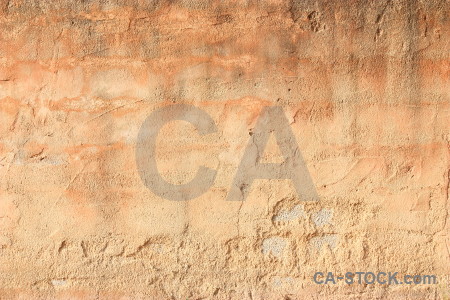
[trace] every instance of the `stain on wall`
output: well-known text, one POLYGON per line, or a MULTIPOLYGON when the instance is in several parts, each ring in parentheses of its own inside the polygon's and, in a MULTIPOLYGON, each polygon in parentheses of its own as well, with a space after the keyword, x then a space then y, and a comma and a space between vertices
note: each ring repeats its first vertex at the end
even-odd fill
MULTIPOLYGON (((437 299, 450 298, 449 182, 450 178, 450 117, 449 2, 444 0, 330 1, 245 0, 223 1, 178 0, 130 1, 126 0, 78 1, 0 0, 0 299, 437 299), (267 106, 282 106, 319 196, 320 201, 306 202, 299 198, 290 180, 254 180, 245 201, 227 201, 228 192, 260 113, 267 106), (148 190, 139 177, 135 154, 138 132, 145 119, 158 108, 181 103, 204 109, 218 127, 216 132, 201 136, 192 124, 177 120, 166 124, 158 133, 156 153, 159 174, 170 183, 181 184, 191 181, 201 165, 217 171, 213 186, 199 197, 188 201, 169 201, 148 190), (345 273, 361 271, 435 274, 440 282, 434 285, 316 285, 312 279, 315 272, 345 273)), ((275 142, 268 141, 263 160, 269 164, 284 161, 275 142)))

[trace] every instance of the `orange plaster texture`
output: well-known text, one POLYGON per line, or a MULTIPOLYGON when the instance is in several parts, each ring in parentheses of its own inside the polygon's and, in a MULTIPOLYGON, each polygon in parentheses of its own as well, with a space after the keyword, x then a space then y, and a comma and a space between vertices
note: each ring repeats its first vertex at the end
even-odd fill
MULTIPOLYGON (((450 115, 449 2, 444 0, 416 1, 399 0, 387 1, 244 1, 159 0, 51 1, 1 0, 0 11, 0 299, 449 299, 450 248, 449 223, 450 115), (282 105, 321 200, 307 203, 299 199, 290 180, 254 180, 247 201, 226 201, 226 197, 261 110, 268 105, 282 105), (179 185, 193 179, 200 165, 218 170, 213 186, 197 199, 176 202, 160 198, 143 185, 136 167, 135 150, 139 128, 154 109, 178 103, 191 104, 206 111, 218 125, 215 133, 202 136, 188 122, 174 121, 163 127, 157 139, 157 166, 165 180, 179 185), (435 285, 316 285, 311 278, 317 272, 393 271, 403 274, 435 274, 440 282, 435 285)), ((263 160, 269 163, 283 160, 274 139, 269 141, 263 160)))

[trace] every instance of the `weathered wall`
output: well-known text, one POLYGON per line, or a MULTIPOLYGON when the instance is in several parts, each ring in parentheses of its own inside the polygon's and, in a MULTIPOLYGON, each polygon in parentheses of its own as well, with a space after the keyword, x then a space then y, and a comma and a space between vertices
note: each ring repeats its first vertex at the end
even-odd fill
MULTIPOLYGON (((450 244, 449 229, 449 85, 449 2, 444 0, 416 1, 202 1, 198 0, 162 1, 49 1, 3 0, 0 7, 0 299, 136 299, 313 299, 385 298, 430 299, 449 297, 450 244), (282 105, 321 200, 307 203, 298 198, 290 180, 256 180, 246 201, 226 201, 226 197, 261 109, 271 105, 282 105), (148 115, 156 109, 174 103, 192 104, 206 111, 215 121, 218 132, 201 137, 190 123, 173 121, 162 129, 157 140, 157 165, 164 178, 173 183, 190 182, 201 165, 217 170, 216 180, 208 192, 193 200, 174 202, 159 197, 145 187, 139 176, 135 158, 138 130, 148 115), (441 281, 436 285, 399 286, 346 284, 323 286, 312 283, 312 275, 316 272, 389 271, 413 274, 436 274, 441 281)), ((283 159, 273 139, 266 148, 265 162, 277 162, 283 159)))

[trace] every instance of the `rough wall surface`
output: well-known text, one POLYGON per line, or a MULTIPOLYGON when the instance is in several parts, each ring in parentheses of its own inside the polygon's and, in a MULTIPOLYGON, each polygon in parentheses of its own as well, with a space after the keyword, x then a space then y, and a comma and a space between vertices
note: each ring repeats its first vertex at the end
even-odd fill
MULTIPOLYGON (((46 1, 4 0, 0 10, 0 299, 445 299, 450 297, 449 281, 450 259, 449 215, 450 125, 449 2, 445 0, 415 1, 249 1, 204 1, 198 0, 156 1, 46 1), (262 108, 277 105, 283 108, 320 199, 309 203, 299 198, 290 180, 254 180, 246 201, 227 201, 227 195, 262 108), (217 125, 217 132, 201 136, 192 124, 178 120, 166 124, 158 134, 156 154, 158 169, 164 179, 177 185, 191 181, 201 165, 218 171, 212 187, 203 195, 188 201, 172 201, 159 197, 142 183, 135 157, 138 132, 145 119, 156 109, 180 103, 193 105, 207 112, 217 125), (315 272, 391 271, 406 274, 436 274, 440 283, 432 285, 315 284, 311 278, 315 272)), ((275 141, 270 139, 262 159, 267 162, 284 161, 275 141)))

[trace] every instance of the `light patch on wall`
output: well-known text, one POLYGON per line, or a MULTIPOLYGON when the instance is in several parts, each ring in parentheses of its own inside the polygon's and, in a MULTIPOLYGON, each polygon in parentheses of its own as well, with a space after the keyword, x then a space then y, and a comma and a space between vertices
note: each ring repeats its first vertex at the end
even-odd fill
POLYGON ((287 245, 287 243, 286 239, 279 237, 274 236, 276 237, 271 237, 264 240, 262 244, 262 251, 264 255, 269 255, 270 253, 276 257, 280 257, 282 254, 287 245))
POLYGON ((279 288, 283 288, 292 287, 294 284, 294 279, 291 277, 284 277, 276 276, 272 278, 272 283, 274 287, 279 288))
POLYGON ((317 227, 321 227, 331 223, 331 221, 333 217, 333 210, 331 209, 322 209, 316 213, 312 215, 312 220, 315 224, 317 227))
POLYGON ((59 279, 55 279, 51 281, 52 285, 55 287, 62 287, 66 285, 67 285, 67 281, 65 280, 59 279))
POLYGON ((301 205, 296 205, 290 210, 282 211, 277 215, 275 216, 274 221, 279 222, 285 222, 292 221, 298 219, 302 217, 306 217, 305 210, 304 212, 304 207, 301 205))
POLYGON ((314 247, 315 249, 319 250, 323 247, 321 246, 327 245, 332 249, 333 249, 337 246, 337 242, 338 238, 337 234, 333 234, 324 236, 320 237, 315 237, 310 240, 310 245, 314 247))

